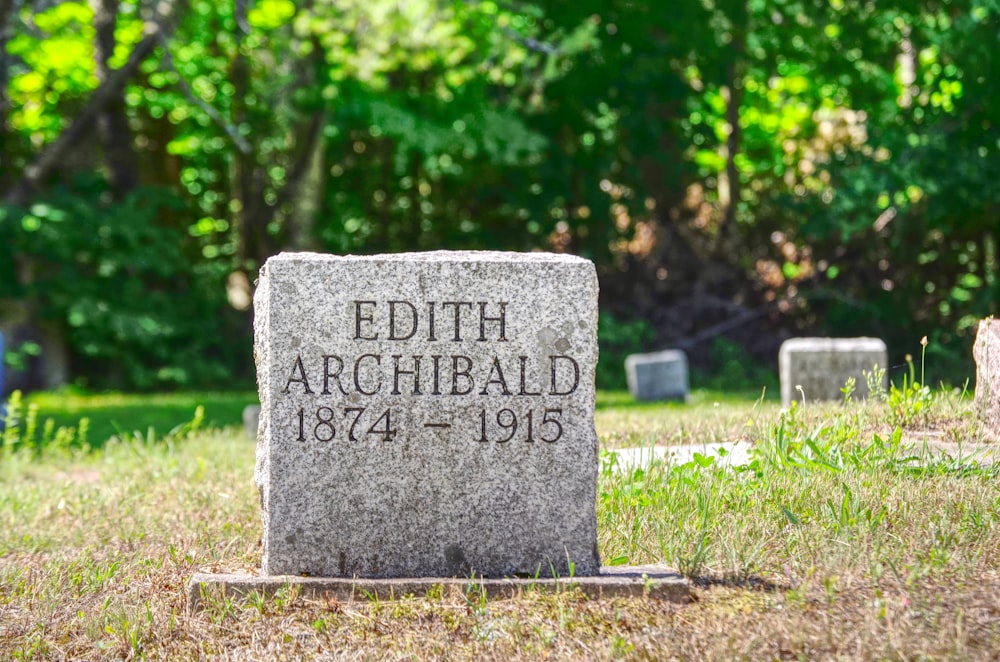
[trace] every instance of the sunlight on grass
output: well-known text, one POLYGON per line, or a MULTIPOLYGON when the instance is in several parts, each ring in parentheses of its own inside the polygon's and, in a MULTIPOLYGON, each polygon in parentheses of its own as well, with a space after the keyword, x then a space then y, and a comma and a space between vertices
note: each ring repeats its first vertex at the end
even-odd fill
POLYGON ((762 393, 725 394, 717 391, 694 390, 686 403, 670 402, 637 402, 626 392, 598 392, 595 416, 595 425, 603 446, 613 448, 660 445, 700 444, 733 441, 745 438, 747 426, 760 417, 773 415, 779 408, 779 402, 762 398, 762 393))
POLYGON ((727 469, 709 454, 680 465, 661 462, 643 470, 619 471, 605 454, 598 484, 599 548, 605 564, 665 563, 692 577, 697 601, 682 608, 644 599, 588 600, 572 591, 555 595, 530 592, 510 600, 482 600, 444 593, 421 600, 326 602, 289 595, 216 600, 196 615, 186 614, 185 584, 194 572, 252 571, 260 566, 259 495, 253 483, 254 443, 235 430, 196 432, 181 428, 171 437, 114 439, 95 451, 57 447, 40 455, 10 447, 0 450, 0 641, 10 657, 272 657, 437 655, 457 657, 743 657, 747 641, 759 641, 768 658, 786 649, 795 656, 900 658, 985 657, 1000 648, 994 600, 1000 585, 1000 478, 995 464, 977 461, 966 452, 979 438, 966 400, 938 394, 906 428, 888 426, 888 403, 812 406, 780 411, 774 402, 717 402, 709 395, 688 405, 633 405, 617 392, 599 396, 598 429, 605 449, 634 439, 657 444, 736 436, 752 444, 750 464, 727 469), (925 454, 930 440, 948 452, 925 454))
POLYGON ((37 405, 39 420, 53 419, 55 426, 76 426, 81 418, 88 417, 90 444, 99 445, 113 436, 131 436, 137 431, 144 437, 152 427, 154 434, 161 435, 191 419, 197 407, 202 406, 205 414, 204 427, 217 428, 241 424, 242 410, 246 405, 257 402, 256 392, 234 393, 190 392, 146 395, 114 393, 104 394, 88 394, 68 392, 36 392, 26 398, 26 403, 37 405))

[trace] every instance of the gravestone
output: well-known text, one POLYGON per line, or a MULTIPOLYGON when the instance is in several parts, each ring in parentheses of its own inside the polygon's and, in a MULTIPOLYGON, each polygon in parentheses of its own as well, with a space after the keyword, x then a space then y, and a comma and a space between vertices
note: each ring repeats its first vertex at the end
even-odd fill
MULTIPOLYGON (((807 402, 817 401, 844 400, 842 389, 850 378, 855 379, 855 389, 851 398, 864 399, 870 395, 868 383, 865 373, 872 373, 874 365, 887 371, 888 361, 886 345, 881 339, 861 337, 857 338, 796 338, 785 341, 779 351, 779 366, 782 401, 783 406, 788 406, 793 400, 800 401, 804 397, 807 402)), ((887 388, 887 376, 883 375, 882 386, 887 388)))
POLYGON ((594 373, 597 357, 597 278, 591 262, 569 255, 483 252, 434 252, 364 257, 287 253, 270 258, 262 269, 255 297, 255 352, 262 409, 255 475, 264 514, 262 574, 340 577, 586 576, 599 573, 595 512, 598 444, 594 426, 594 373))
POLYGON ((260 413, 260 405, 247 405, 242 412, 242 421, 244 434, 252 438, 256 438, 258 434, 258 430, 260 413))
POLYGON ((1000 440, 1000 320, 989 318, 980 321, 973 349, 973 353, 977 368, 974 406, 977 416, 984 425, 984 435, 991 440, 1000 440))
POLYGON ((667 400, 684 400, 687 396, 689 388, 688 366, 687 357, 682 350, 665 350, 659 352, 629 355, 625 362, 626 375, 629 391, 635 399, 644 401, 667 400))

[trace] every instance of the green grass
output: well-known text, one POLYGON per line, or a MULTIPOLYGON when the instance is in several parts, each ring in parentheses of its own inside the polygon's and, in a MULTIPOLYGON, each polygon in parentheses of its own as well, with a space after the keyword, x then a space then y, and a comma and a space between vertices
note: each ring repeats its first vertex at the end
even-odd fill
MULTIPOLYGON (((37 417, 40 427, 50 418, 55 428, 77 426, 82 418, 88 419, 88 440, 92 446, 99 446, 113 436, 148 436, 151 428, 155 436, 162 436, 171 430, 192 420, 198 407, 204 407, 203 428, 221 428, 241 425, 243 407, 257 403, 257 393, 190 392, 148 395, 112 393, 92 394, 67 391, 34 393, 25 398, 25 404, 37 406, 37 417)), ((684 439, 677 440, 677 422, 686 420, 721 418, 733 419, 712 433, 720 440, 743 421, 741 416, 753 411, 763 393, 748 391, 734 393, 700 389, 692 391, 687 403, 652 403, 635 401, 627 391, 598 391, 596 402, 597 427, 615 431, 608 443, 612 446, 648 444, 651 433, 661 443, 684 443, 684 439), (630 429, 642 430, 638 435, 625 434, 630 429), (656 431, 667 427, 671 430, 658 436, 656 431)), ((764 411, 777 409, 772 393, 762 402, 764 411)))
POLYGON ((704 456, 684 465, 663 464, 630 473, 614 472, 606 455, 598 484, 599 548, 605 563, 667 563, 693 578, 695 601, 688 605, 663 604, 649 599, 589 600, 574 591, 550 595, 529 592, 510 600, 474 600, 450 592, 424 599, 336 601, 308 600, 294 594, 212 602, 198 614, 186 614, 185 583, 195 571, 249 571, 260 566, 258 497, 252 481, 255 444, 237 431, 179 432, 165 440, 116 439, 91 452, 61 448, 42 454, 2 451, 0 457, 0 659, 190 658, 222 656, 243 659, 354 657, 370 658, 603 659, 990 659, 1000 646, 1000 476, 995 465, 968 458, 981 439, 967 400, 938 394, 928 401, 812 406, 781 412, 774 402, 706 397, 689 405, 631 405, 618 393, 601 394, 596 426, 604 448, 634 440, 652 444, 741 438, 755 445, 752 463, 733 471, 704 456))
POLYGON ((149 395, 112 393, 104 394, 88 394, 69 392, 39 392, 25 398, 26 405, 37 405, 39 422, 43 423, 47 419, 53 419, 55 427, 77 426, 81 418, 89 419, 89 440, 92 445, 98 446, 113 436, 133 436, 137 432, 142 436, 147 436, 151 427, 155 435, 163 435, 178 426, 192 420, 198 406, 203 407, 204 415, 203 427, 219 428, 241 424, 242 409, 247 405, 258 401, 256 393, 191 392, 149 395))
POLYGON ((777 390, 749 389, 734 391, 724 391, 713 389, 693 389, 685 402, 648 402, 635 400, 627 390, 598 390, 596 394, 596 410, 600 411, 605 409, 654 412, 659 413, 672 410, 692 411, 707 407, 713 408, 717 405, 751 405, 759 401, 775 403, 781 399, 777 390))
POLYGON ((673 402, 660 403, 638 402, 632 399, 628 392, 598 392, 595 414, 595 424, 603 446, 607 448, 723 442, 743 439, 748 425, 762 416, 772 416, 778 411, 780 403, 764 396, 763 392, 726 393, 707 390, 694 390, 685 403, 673 402))

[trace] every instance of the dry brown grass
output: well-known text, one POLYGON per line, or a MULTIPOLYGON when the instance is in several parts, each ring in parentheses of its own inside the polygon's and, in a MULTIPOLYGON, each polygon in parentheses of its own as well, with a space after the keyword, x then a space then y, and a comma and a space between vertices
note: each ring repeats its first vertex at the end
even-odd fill
MULTIPOLYGON (((248 571, 258 566, 260 529, 256 494, 252 483, 253 443, 233 433, 201 434, 172 445, 118 444, 92 455, 46 457, 40 462, 17 456, 0 457, 0 659, 187 659, 207 657, 230 659, 617 658, 666 659, 997 659, 1000 651, 1000 482, 996 472, 955 459, 935 460, 930 468, 900 461, 907 453, 884 449, 868 456, 872 466, 830 468, 782 466, 778 454, 761 454, 757 467, 739 473, 711 466, 663 467, 629 476, 602 473, 599 508, 602 556, 634 563, 665 562, 684 567, 694 578, 694 603, 680 606, 647 599, 589 600, 576 593, 527 593, 508 600, 482 600, 453 592, 419 600, 315 602, 288 593, 269 599, 213 600, 200 612, 188 615, 184 587, 194 571, 248 571)), ((747 405, 732 411, 654 409, 639 417, 627 410, 602 412, 598 429, 605 444, 621 432, 615 415, 629 417, 634 433, 659 443, 675 443, 678 421, 685 431, 680 442, 737 434, 772 450, 782 424, 787 440, 817 439, 846 458, 884 431, 885 417, 876 409, 820 408, 792 419, 747 405), (824 422, 831 422, 827 437, 812 432, 824 422)), ((966 410, 943 408, 920 424, 944 434, 968 434, 966 410)))

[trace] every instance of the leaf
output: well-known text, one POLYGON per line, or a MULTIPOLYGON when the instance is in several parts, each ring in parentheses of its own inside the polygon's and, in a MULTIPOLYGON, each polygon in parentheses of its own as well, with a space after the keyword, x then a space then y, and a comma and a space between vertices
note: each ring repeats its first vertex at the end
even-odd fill
POLYGON ((252 26, 264 30, 272 30, 285 24, 294 16, 296 11, 294 3, 289 0, 261 0, 247 15, 247 21, 252 26))
POLYGON ((714 457, 704 455, 700 453, 696 452, 692 455, 694 460, 700 467, 704 468, 714 465, 714 457))
POLYGON ((792 512, 785 506, 780 506, 780 510, 788 522, 793 525, 801 525, 801 519, 792 512))
POLYGON ((724 170, 726 165, 725 158, 716 152, 711 150, 700 150, 695 153, 694 160, 696 164, 702 167, 713 171, 720 172, 724 170))

